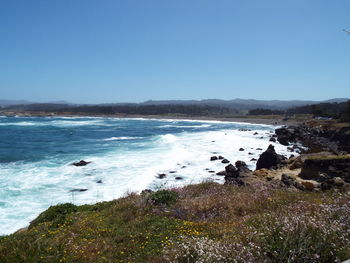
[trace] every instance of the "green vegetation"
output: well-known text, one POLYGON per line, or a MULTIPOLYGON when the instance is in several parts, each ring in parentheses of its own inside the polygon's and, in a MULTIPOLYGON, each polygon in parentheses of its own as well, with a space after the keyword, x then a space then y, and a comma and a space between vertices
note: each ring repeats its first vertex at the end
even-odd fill
POLYGON ((67 204, 62 204, 54 206, 52 206, 45 211, 40 214, 36 219, 32 221, 29 227, 30 228, 37 226, 42 223, 46 222, 50 222, 50 226, 54 227, 55 228, 64 223, 67 215, 74 212, 77 212, 77 206, 74 205, 69 203, 65 203, 67 204))
POLYGON ((324 155, 314 156, 310 156, 306 159, 317 160, 344 160, 348 159, 350 162, 350 155, 348 154, 346 155, 324 155))
POLYGON ((150 200, 155 204, 158 205, 163 204, 168 206, 175 203, 178 198, 178 194, 175 192, 167 190, 160 190, 156 192, 150 194, 149 199, 150 200))
POLYGON ((157 262, 336 262, 350 258, 350 197, 347 193, 337 192, 328 192, 320 193, 291 191, 258 185, 244 188, 207 182, 201 184, 137 195, 132 193, 123 198, 93 205, 76 206, 69 204, 63 204, 51 207, 34 220, 27 230, 0 238, 0 263, 33 262, 157 262))

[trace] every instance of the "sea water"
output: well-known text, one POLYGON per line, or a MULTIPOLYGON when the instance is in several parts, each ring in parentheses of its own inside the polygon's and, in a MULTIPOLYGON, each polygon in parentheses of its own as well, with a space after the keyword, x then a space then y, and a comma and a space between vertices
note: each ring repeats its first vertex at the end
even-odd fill
MULTIPOLYGON (((221 155, 233 162, 237 160, 245 161, 252 170, 257 162, 250 160, 257 157, 262 153, 255 148, 266 149, 270 143, 269 138, 275 127, 266 125, 212 121, 104 118, 72 117, 0 117, 0 234, 8 234, 28 225, 38 214, 52 205, 69 202, 76 204, 89 204, 118 198, 131 191, 137 192, 147 188, 158 189, 165 187, 173 187, 210 180, 223 183, 224 178, 214 173, 224 170, 225 165, 219 161, 209 161, 212 155, 221 155), (70 164, 82 160, 92 162, 85 166, 77 167, 70 164), (157 174, 167 174, 165 178, 159 179, 157 174), (81 192, 76 189, 88 189, 81 192), (238 150, 244 147, 244 151, 238 150), (244 131, 239 129, 249 129, 244 131)), ((273 143, 278 153, 288 155, 286 147, 277 143, 273 143)))

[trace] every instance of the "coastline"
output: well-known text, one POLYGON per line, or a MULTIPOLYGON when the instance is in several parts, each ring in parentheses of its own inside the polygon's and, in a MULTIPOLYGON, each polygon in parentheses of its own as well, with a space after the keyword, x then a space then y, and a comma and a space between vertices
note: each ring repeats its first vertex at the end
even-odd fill
POLYGON ((286 120, 280 115, 270 115, 262 116, 264 115, 254 116, 247 115, 237 116, 204 116, 172 115, 156 115, 112 114, 99 114, 77 113, 66 112, 58 113, 36 112, 0 112, 0 116, 11 117, 77 117, 91 117, 114 118, 137 119, 179 120, 198 121, 209 121, 232 122, 240 123, 261 124, 278 126, 283 125, 292 125, 298 123, 304 122, 306 118, 296 119, 295 118, 286 120))
MULTIPOLYGON (((132 259, 136 262, 150 262, 155 259, 164 260, 169 249, 176 249, 176 243, 168 240, 179 240, 184 243, 188 240, 197 241, 201 244, 210 240, 208 250, 215 244, 232 244, 232 240, 243 247, 247 247, 259 256, 255 262, 265 258, 267 252, 260 249, 275 241, 275 235, 280 234, 281 250, 285 247, 283 241, 286 235, 298 244, 306 240, 293 231, 301 224, 306 225, 311 236, 313 225, 303 219, 311 217, 308 211, 317 211, 315 222, 325 220, 324 205, 332 208, 328 214, 337 216, 343 211, 342 218, 317 227, 317 233, 327 234, 330 228, 334 230, 325 242, 338 242, 344 249, 348 249, 347 243, 341 243, 347 236, 338 238, 339 233, 347 233, 341 228, 334 229, 334 225, 341 226, 350 211, 348 206, 344 209, 343 203, 348 201, 348 195, 342 195, 349 185, 344 181, 346 172, 340 167, 349 159, 350 155, 340 156, 329 153, 304 154, 286 159, 271 145, 260 155, 259 160, 269 163, 271 159, 278 161, 275 166, 251 170, 239 159, 234 160, 220 172, 226 183, 205 182, 157 190, 146 189, 138 193, 131 193, 113 200, 78 206, 70 203, 59 204, 51 206, 32 221, 28 227, 22 228, 10 235, 2 237, 1 249, 14 258, 17 252, 13 247, 13 242, 22 247, 21 254, 25 259, 30 251, 37 263, 44 257, 57 260, 74 259, 83 260, 77 262, 96 262, 96 258, 102 256, 111 260, 117 258, 122 262, 125 258, 132 259), (342 178, 330 175, 325 182, 316 177, 304 177, 302 171, 306 168, 313 172, 316 167, 307 167, 306 160, 311 161, 321 168, 329 162, 342 178), (266 236, 268 240, 252 239, 258 246, 250 247, 245 243, 247 234, 252 238, 256 237, 255 233, 266 236), (292 231, 284 233, 273 232, 272 230, 287 226, 282 222, 293 222, 292 231), (111 253, 110 247, 115 244, 116 231, 113 229, 123 229, 118 232, 118 246, 115 253, 111 253), (74 248, 78 247, 82 254, 77 254, 67 243, 67 237, 74 248), (205 238, 215 232, 220 231, 226 235, 218 235, 211 239, 205 238), (249 222, 255 222, 255 229, 245 228, 249 222), (85 245, 87 240, 96 247, 96 251, 85 245), (27 246, 40 239, 38 246, 27 246), (94 242, 97 238, 104 241, 94 242), (327 191, 334 187, 336 191, 327 191), (232 232, 232 224, 236 230, 232 232), (88 227, 91 223, 95 227, 88 227), (262 219, 264 223, 259 225, 262 219)), ((298 127, 288 126, 298 122, 294 120, 284 120, 276 118, 239 118, 235 117, 225 118, 189 116, 153 116, 69 115, 34 116, 37 117, 93 117, 203 121, 235 122, 268 125, 287 125, 287 127, 279 128, 270 136, 281 142, 286 140, 291 149, 298 151, 295 144, 306 139, 319 140, 319 128, 307 130, 305 124, 298 127)), ((221 257, 225 251, 237 251, 234 246, 219 253, 221 257)), ((235 258, 240 258, 246 250, 238 252, 235 258)), ((311 244, 318 244, 320 238, 316 237, 311 244)), ((323 139, 318 142, 328 147, 323 139)), ((221 162, 219 157, 210 161, 221 162)), ((348 257, 339 254, 342 260, 348 257)), ((322 170, 324 174, 330 171, 322 170)))

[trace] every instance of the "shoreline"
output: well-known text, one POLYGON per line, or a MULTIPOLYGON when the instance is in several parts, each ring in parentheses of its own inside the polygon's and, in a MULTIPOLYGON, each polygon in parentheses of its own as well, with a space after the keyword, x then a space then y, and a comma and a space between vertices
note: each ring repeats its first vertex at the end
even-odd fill
POLYGON ((283 120, 283 116, 276 115, 258 116, 251 116, 247 115, 239 116, 228 117, 222 116, 195 116, 163 115, 144 115, 122 114, 93 114, 81 113, 75 114, 68 112, 58 113, 34 112, 0 112, 0 116, 9 117, 73 117, 93 117, 110 118, 133 119, 143 119, 166 120, 173 120, 200 121, 208 121, 231 122, 242 123, 259 124, 272 125, 276 126, 285 125, 292 125, 305 120, 303 119, 300 120, 294 119, 283 120))

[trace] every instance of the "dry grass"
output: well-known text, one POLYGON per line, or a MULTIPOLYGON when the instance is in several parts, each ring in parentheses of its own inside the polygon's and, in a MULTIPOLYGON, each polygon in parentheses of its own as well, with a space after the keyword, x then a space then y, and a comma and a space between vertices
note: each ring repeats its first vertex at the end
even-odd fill
POLYGON ((57 207, 44 212, 27 231, 0 238, 0 262, 152 262, 336 262, 350 257, 349 249, 350 237, 350 198, 348 193, 333 192, 323 193, 310 193, 290 191, 259 185, 244 188, 207 182, 170 190, 162 190, 157 193, 139 195, 131 194, 124 198, 99 204, 76 207, 68 206, 57 207), (69 208, 69 214, 60 212, 64 207, 69 208))

